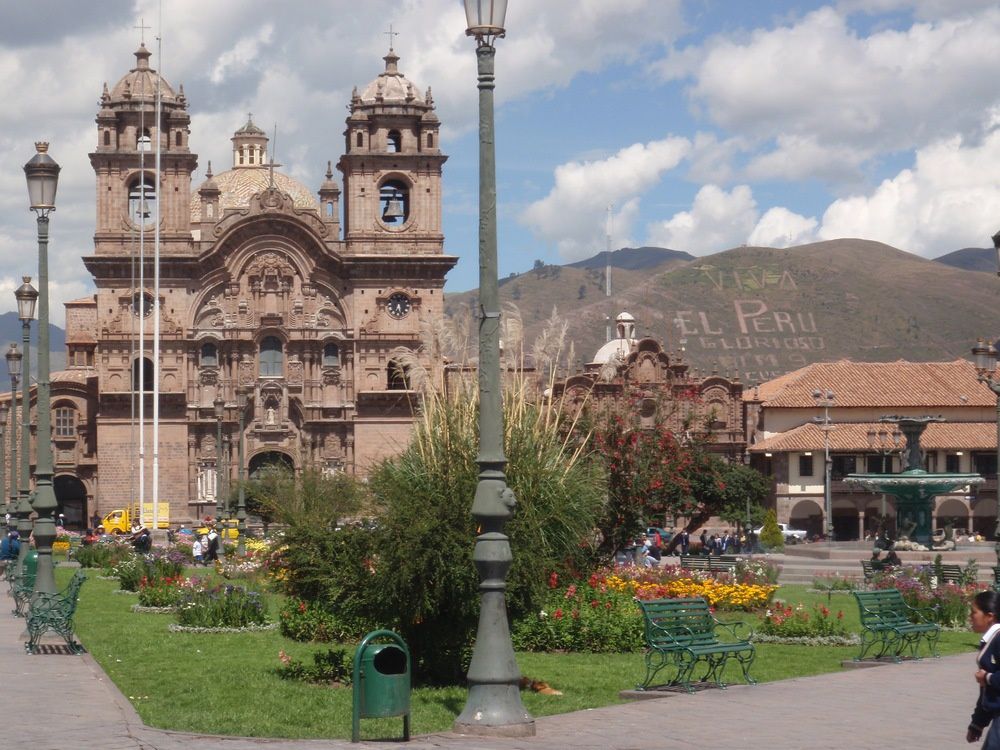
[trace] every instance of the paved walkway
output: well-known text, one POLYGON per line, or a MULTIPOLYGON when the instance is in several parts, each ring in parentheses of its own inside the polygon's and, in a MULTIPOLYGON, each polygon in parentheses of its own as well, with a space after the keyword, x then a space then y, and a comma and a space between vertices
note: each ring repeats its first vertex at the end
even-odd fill
MULTIPOLYGON (((963 736, 975 697, 972 654, 932 660, 841 671, 828 675, 661 698, 543 718, 537 720, 537 736, 529 739, 501 740, 445 734, 418 736, 407 746, 414 749, 511 750, 534 748, 572 748, 582 750, 670 750, 706 744, 766 750, 885 750, 892 747, 913 750, 948 750, 968 747, 963 736)), ((23 621, 10 615, 11 601, 6 593, 0 593, 0 673, 2 677, 3 747, 28 747, 32 750, 310 750, 391 747, 400 743, 328 741, 291 741, 217 737, 166 732, 145 727, 129 703, 88 655, 79 656, 51 653, 28 656, 23 652, 23 621)))

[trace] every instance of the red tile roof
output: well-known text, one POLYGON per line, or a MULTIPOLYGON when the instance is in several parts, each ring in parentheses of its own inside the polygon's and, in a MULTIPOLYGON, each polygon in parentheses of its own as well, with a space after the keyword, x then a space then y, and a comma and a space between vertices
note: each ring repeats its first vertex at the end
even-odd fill
MULTIPOLYGON (((927 450, 995 450, 997 446, 997 425, 993 422, 942 422, 930 423, 921 438, 921 447, 927 450)), ((824 450, 824 436, 820 424, 807 423, 757 443, 747 448, 752 452, 782 452, 816 450, 824 450)), ((833 423, 829 435, 830 447, 832 451, 842 452, 847 451, 862 453, 871 452, 867 438, 869 430, 882 431, 891 430, 891 424, 870 423, 833 423)), ((905 446, 905 438, 900 442, 905 446)))
POLYGON ((838 407, 907 407, 994 406, 997 398, 985 385, 977 381, 975 366, 963 358, 950 362, 909 362, 901 360, 887 363, 856 362, 844 359, 835 362, 815 363, 744 391, 744 400, 761 400, 765 408, 816 408, 813 390, 832 390, 835 395, 833 406, 838 407))

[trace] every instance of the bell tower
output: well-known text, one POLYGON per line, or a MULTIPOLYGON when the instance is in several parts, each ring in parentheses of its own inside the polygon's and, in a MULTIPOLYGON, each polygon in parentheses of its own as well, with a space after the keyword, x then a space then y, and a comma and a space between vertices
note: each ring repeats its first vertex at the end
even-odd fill
POLYGON ((411 254, 439 254, 444 251, 441 217, 441 190, 442 166, 447 158, 439 149, 440 123, 435 113, 430 88, 423 95, 398 70, 399 58, 391 47, 384 59, 386 69, 360 93, 354 88, 345 133, 345 153, 336 166, 343 173, 344 233, 348 253, 362 254, 396 252, 411 254))
POLYGON ((97 183, 95 255, 128 255, 138 235, 144 232, 152 244, 157 203, 159 201, 161 254, 190 254, 192 250, 190 215, 191 176, 197 165, 197 157, 189 149, 189 117, 182 85, 177 92, 149 66, 150 52, 142 44, 135 53, 135 66, 110 90, 105 83, 101 97, 101 108, 97 116, 97 149, 89 155, 97 183), (155 149, 158 140, 160 147, 161 175, 156 176, 155 149), (157 87, 162 101, 159 122, 156 116, 157 87))

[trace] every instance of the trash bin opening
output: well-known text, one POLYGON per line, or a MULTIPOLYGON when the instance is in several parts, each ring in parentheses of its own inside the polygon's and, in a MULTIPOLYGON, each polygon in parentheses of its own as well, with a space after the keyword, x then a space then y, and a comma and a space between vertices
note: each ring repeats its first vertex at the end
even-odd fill
POLYGON ((372 664, 377 671, 383 674, 406 674, 406 657, 402 649, 392 645, 387 645, 375 654, 372 660, 372 664))

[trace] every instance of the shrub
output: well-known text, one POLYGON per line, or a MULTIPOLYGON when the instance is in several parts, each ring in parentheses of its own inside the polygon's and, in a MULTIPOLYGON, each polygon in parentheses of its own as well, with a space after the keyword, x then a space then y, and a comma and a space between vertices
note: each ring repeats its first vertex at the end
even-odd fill
POLYGON ((353 667, 345 649, 333 649, 313 654, 314 665, 306 666, 303 662, 292 659, 283 651, 279 652, 279 659, 283 664, 275 671, 281 679, 347 686, 351 684, 353 667))
POLYGON ((140 581, 138 591, 138 604, 145 607, 174 607, 179 603, 185 592, 197 587, 200 583, 198 579, 187 579, 179 577, 168 577, 153 579, 143 577, 140 581))
POLYGON ((524 615, 515 622, 512 632, 512 640, 516 649, 530 651, 617 652, 629 652, 641 649, 643 642, 643 623, 640 611, 630 593, 609 588, 603 578, 594 573, 588 581, 566 587, 558 586, 558 575, 551 579, 555 584, 540 610, 524 615))
POLYGON ((857 579, 844 576, 837 573, 818 573, 813 575, 812 584, 812 588, 822 591, 851 591, 859 587, 857 579))
POLYGON ((766 611, 758 632, 767 635, 793 638, 814 637, 847 636, 847 631, 843 623, 844 612, 838 610, 834 616, 830 609, 822 605, 815 605, 809 611, 801 604, 795 607, 778 603, 766 611))
POLYGON ((972 597, 980 590, 976 584, 964 586, 949 583, 932 587, 929 582, 933 574, 933 566, 901 566, 876 573, 871 584, 874 589, 897 588, 908 605, 922 610, 922 615, 944 626, 959 627, 967 623, 972 597))
POLYGON ((776 512, 772 509, 767 511, 764 523, 760 533, 759 541, 764 549, 774 551, 780 551, 784 549, 784 536, 780 528, 777 523, 776 512))
POLYGON ((122 560, 133 557, 134 553, 130 546, 113 542, 104 542, 78 547, 74 554, 74 558, 82 567, 91 568, 101 568, 107 570, 111 575, 110 570, 122 560))
POLYGON ((360 635, 359 630, 348 627, 337 617, 321 605, 315 602, 307 603, 299 600, 289 599, 284 604, 279 614, 279 624, 282 635, 297 641, 310 641, 321 642, 340 641, 360 635))
POLYGON ((196 589, 186 592, 177 606, 176 615, 177 624, 187 627, 218 628, 240 628, 249 626, 266 624, 266 608, 260 593, 236 586, 227 585, 208 589, 196 589))

